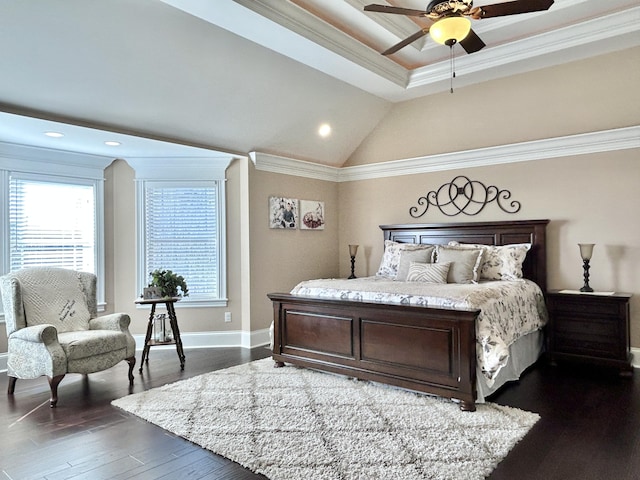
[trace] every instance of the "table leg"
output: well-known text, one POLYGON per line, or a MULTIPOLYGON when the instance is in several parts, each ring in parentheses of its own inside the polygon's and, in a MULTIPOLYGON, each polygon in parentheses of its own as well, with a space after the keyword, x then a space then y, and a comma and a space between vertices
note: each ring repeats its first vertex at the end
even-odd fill
POLYGON ((140 365, 139 372, 142 373, 144 362, 145 364, 145 358, 148 365, 148 360, 150 347, 149 343, 152 335, 154 318, 156 305, 152 304, 145 339, 140 365))
POLYGON ((174 339, 176 346, 177 353, 180 360, 181 369, 184 370, 185 358, 184 352, 179 329, 176 315, 173 302, 167 302, 166 305, 167 310, 170 321, 170 325, 173 333, 174 339))

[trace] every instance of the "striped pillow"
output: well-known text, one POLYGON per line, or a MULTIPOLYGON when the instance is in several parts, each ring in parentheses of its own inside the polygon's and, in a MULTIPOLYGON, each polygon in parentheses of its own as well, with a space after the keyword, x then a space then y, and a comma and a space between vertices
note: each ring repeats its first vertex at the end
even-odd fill
POLYGON ((407 281, 410 282, 438 283, 442 284, 447 283, 447 279, 451 263, 423 263, 411 262, 407 276, 407 281))

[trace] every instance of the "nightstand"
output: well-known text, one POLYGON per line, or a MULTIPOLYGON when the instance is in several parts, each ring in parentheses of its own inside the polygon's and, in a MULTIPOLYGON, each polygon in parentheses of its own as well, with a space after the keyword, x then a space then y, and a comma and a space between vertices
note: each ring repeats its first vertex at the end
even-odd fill
POLYGON ((630 349, 629 322, 630 317, 629 302, 632 294, 622 293, 604 294, 590 293, 574 293, 564 290, 555 290, 547 293, 546 299, 549 316, 548 337, 548 355, 553 365, 558 360, 574 360, 619 368, 621 375, 631 375, 633 371, 630 349))

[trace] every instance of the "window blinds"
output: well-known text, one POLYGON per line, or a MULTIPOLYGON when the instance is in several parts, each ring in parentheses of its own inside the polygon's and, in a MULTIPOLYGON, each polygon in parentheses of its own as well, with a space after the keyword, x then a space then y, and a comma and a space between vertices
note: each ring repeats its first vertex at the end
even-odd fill
POLYGON ((93 185, 36 180, 12 177, 10 181, 9 210, 10 252, 10 267, 11 271, 30 266, 54 266, 95 273, 95 245, 96 241, 95 222, 95 194, 93 185))
POLYGON ((218 251, 219 247, 218 228, 217 182, 211 182, 205 187, 181 186, 168 186, 161 183, 147 182, 145 190, 145 231, 146 273, 158 269, 167 269, 185 277, 189 290, 189 300, 219 298, 218 272, 220 267, 218 251))

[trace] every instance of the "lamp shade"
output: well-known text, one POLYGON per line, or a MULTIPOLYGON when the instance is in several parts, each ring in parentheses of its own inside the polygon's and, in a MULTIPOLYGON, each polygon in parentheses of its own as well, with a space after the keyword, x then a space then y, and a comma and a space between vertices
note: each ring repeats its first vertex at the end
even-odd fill
POLYGON ((359 245, 355 244, 350 244, 349 247, 349 252, 350 256, 355 257, 358 249, 359 245))
POLYGON ((577 244, 579 245, 581 258, 584 260, 590 260, 592 256, 593 250, 595 244, 577 244))
POLYGON ((471 29, 471 22, 468 18, 460 16, 449 16, 441 19, 431 26, 429 33, 435 42, 445 45, 452 45, 464 39, 469 33, 471 29))

